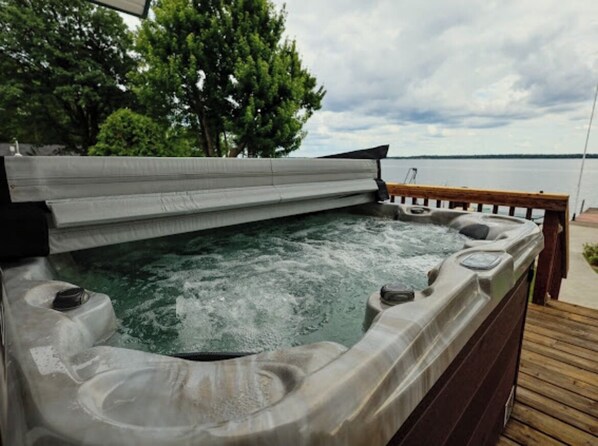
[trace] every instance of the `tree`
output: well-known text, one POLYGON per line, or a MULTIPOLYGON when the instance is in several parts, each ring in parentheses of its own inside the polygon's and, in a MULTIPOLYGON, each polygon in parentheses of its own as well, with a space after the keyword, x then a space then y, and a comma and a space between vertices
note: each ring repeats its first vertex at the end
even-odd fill
POLYGON ((316 85, 316 80, 302 65, 294 41, 282 39, 285 21, 285 10, 278 12, 268 0, 158 0, 153 9, 156 19, 143 22, 138 35, 137 47, 142 59, 141 70, 136 78, 138 98, 157 119, 189 127, 196 136, 197 144, 206 156, 238 155, 275 157, 285 155, 298 148, 305 134, 302 130, 304 124, 314 111, 320 108, 325 91, 316 85))
POLYGON ((185 144, 185 139, 174 135, 149 117, 137 113, 125 108, 112 113, 100 127, 97 144, 89 149, 89 155, 114 156, 192 156, 193 152, 189 144, 185 144))
POLYGON ((102 7, 97 7, 85 0, 0 0, 0 139, 16 139, 39 144, 62 144, 69 149, 85 155, 88 147, 95 144, 100 124, 113 111, 131 103, 133 96, 127 89, 127 73, 135 68, 136 63, 131 54, 132 36, 117 13, 102 7))

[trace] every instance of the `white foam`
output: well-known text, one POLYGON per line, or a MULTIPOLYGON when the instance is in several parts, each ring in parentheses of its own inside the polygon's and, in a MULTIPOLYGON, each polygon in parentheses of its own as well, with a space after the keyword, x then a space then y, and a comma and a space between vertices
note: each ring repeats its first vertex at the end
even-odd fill
MULTIPOLYGON (((118 248, 119 258, 109 249, 89 251, 86 258, 89 270, 80 277, 92 282, 106 268, 111 276, 110 290, 99 289, 115 298, 115 308, 121 320, 120 336, 112 342, 163 353, 182 351, 259 351, 329 339, 349 346, 360 338, 366 298, 385 283, 399 281, 418 289, 426 287, 426 272, 448 255, 462 248, 465 238, 443 226, 415 225, 370 217, 333 214, 312 216, 294 221, 258 223, 241 232, 220 231, 128 245, 129 249, 118 248)), ((94 283, 84 283, 86 287, 94 289, 94 283)))

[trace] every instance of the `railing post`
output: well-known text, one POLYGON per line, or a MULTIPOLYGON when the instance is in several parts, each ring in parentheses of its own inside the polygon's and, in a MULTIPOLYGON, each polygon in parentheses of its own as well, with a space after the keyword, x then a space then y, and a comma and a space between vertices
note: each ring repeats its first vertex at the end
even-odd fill
POLYGON ((553 299, 558 300, 558 298, 562 281, 562 273, 561 268, 563 259, 562 258, 562 236, 564 232, 560 231, 557 237, 557 241, 555 249, 555 253, 553 261, 552 266, 551 280, 550 280, 548 292, 552 300, 553 299))
POLYGON ((553 262, 553 268, 552 277, 549 290, 549 294, 552 299, 558 300, 562 280, 567 277, 568 263, 568 248, 569 244, 568 239, 568 226, 569 222, 568 209, 563 212, 559 212, 559 230, 556 249, 555 258, 553 262))
MULTIPOLYGON (((560 261, 556 269, 556 253, 559 235, 559 211, 545 211, 543 224, 544 248, 540 254, 538 260, 533 300, 535 304, 545 305, 547 301, 547 295, 551 287, 553 273, 558 274, 560 267, 560 261)), ((558 277, 559 282, 561 277, 558 277)))

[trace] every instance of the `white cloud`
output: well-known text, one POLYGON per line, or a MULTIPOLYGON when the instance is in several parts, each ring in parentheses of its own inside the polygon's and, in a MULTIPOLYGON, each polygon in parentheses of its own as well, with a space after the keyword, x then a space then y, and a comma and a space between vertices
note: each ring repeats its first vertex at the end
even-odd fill
MULTIPOLYGON (((307 124, 308 135, 298 155, 309 156, 387 143, 391 143, 391 154, 500 153, 580 152, 598 73, 598 1, 444 1, 410 2, 391 0, 364 1, 348 0, 287 0, 287 34, 296 40, 304 61, 328 91, 323 107, 307 124)), ((596 143, 589 151, 598 152, 596 143)))

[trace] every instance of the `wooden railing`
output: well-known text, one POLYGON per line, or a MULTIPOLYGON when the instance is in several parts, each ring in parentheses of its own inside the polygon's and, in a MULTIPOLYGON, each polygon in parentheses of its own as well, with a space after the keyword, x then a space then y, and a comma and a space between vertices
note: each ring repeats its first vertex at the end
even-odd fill
POLYGON ((562 279, 566 278, 569 264, 568 249, 569 236, 568 231, 569 214, 568 207, 568 195, 495 190, 472 189, 461 187, 450 187, 392 183, 386 183, 392 202, 399 200, 403 204, 418 204, 424 206, 458 208, 482 212, 487 209, 494 214, 502 213, 501 207, 506 207, 504 213, 524 217, 523 213, 518 213, 519 208, 525 212, 525 219, 543 219, 544 248, 538 257, 533 302, 544 305, 549 298, 558 299, 562 279), (489 204, 492 208, 486 208, 489 204))

